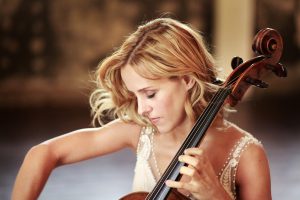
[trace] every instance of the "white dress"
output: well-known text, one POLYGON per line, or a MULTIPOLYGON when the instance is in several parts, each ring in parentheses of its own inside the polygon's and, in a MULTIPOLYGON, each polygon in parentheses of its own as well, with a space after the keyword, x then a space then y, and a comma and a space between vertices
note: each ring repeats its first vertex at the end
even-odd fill
MULTIPOLYGON (((137 159, 135 168, 135 172, 133 182, 133 192, 140 191, 150 192, 155 186, 157 181, 152 170, 149 162, 152 154, 152 137, 153 131, 151 127, 144 127, 141 131, 140 137, 137 150, 137 159)), ((236 173, 240 157, 242 153, 247 147, 248 145, 253 143, 256 144, 260 144, 260 142, 251 135, 247 134, 237 141, 237 142, 232 149, 222 169, 218 175, 220 183, 222 184, 224 188, 231 197, 232 199, 236 199, 236 186, 235 181, 236 173)))

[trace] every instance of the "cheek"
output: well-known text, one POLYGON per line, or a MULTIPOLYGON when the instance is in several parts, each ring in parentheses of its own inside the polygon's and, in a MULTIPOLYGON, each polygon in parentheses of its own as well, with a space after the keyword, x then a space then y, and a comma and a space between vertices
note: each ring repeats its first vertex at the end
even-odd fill
POLYGON ((161 113, 162 113, 167 117, 171 119, 172 118, 176 118, 183 115, 184 111, 184 107, 185 97, 184 99, 185 94, 181 94, 176 92, 172 93, 170 93, 165 95, 163 99, 162 97, 158 102, 156 107, 158 112, 161 113))
POLYGON ((165 115, 170 113, 171 112, 172 112, 171 104, 173 103, 167 98, 164 98, 160 99, 157 103, 157 107, 156 105, 157 112, 159 112, 161 114, 165 115))

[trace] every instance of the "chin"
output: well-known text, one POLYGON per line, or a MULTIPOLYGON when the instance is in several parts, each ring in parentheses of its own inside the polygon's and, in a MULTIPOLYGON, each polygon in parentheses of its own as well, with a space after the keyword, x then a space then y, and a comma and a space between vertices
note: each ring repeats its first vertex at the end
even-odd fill
POLYGON ((165 125, 155 125, 156 129, 160 132, 158 133, 164 134, 165 133, 169 133, 172 129, 172 128, 165 125))

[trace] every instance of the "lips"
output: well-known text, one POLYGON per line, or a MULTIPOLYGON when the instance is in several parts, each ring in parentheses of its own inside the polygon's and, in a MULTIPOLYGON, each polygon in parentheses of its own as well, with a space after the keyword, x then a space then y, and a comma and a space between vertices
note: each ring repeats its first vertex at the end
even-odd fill
POLYGON ((158 117, 154 118, 150 118, 150 120, 153 124, 157 124, 158 123, 160 118, 158 117))

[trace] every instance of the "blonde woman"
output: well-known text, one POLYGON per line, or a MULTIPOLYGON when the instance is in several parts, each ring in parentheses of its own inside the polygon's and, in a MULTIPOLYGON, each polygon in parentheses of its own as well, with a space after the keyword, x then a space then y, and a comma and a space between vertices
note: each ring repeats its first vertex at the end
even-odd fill
MULTIPOLYGON (((188 134, 196 120, 219 87, 214 84, 217 74, 212 57, 207 50, 200 34, 187 25, 169 18, 159 18, 140 26, 137 31, 130 35, 119 49, 101 62, 96 73, 98 87, 91 96, 90 100, 95 119, 103 125, 99 128, 81 129, 44 142, 30 149, 26 156, 18 174, 13 191, 12 199, 37 199, 51 172, 55 167, 88 159, 112 153, 126 147, 130 147, 137 156, 133 186, 133 191, 151 191, 188 134), (107 114, 116 118, 107 124, 102 123, 107 114)), ((184 176, 178 181, 167 180, 166 184, 192 199, 241 199, 246 200, 271 199, 269 167, 267 157, 261 144, 250 134, 225 120, 221 111, 208 130, 205 137, 198 148, 191 148, 186 150, 184 155, 179 157, 180 162, 187 163, 188 167, 182 167, 180 173, 184 176)))

